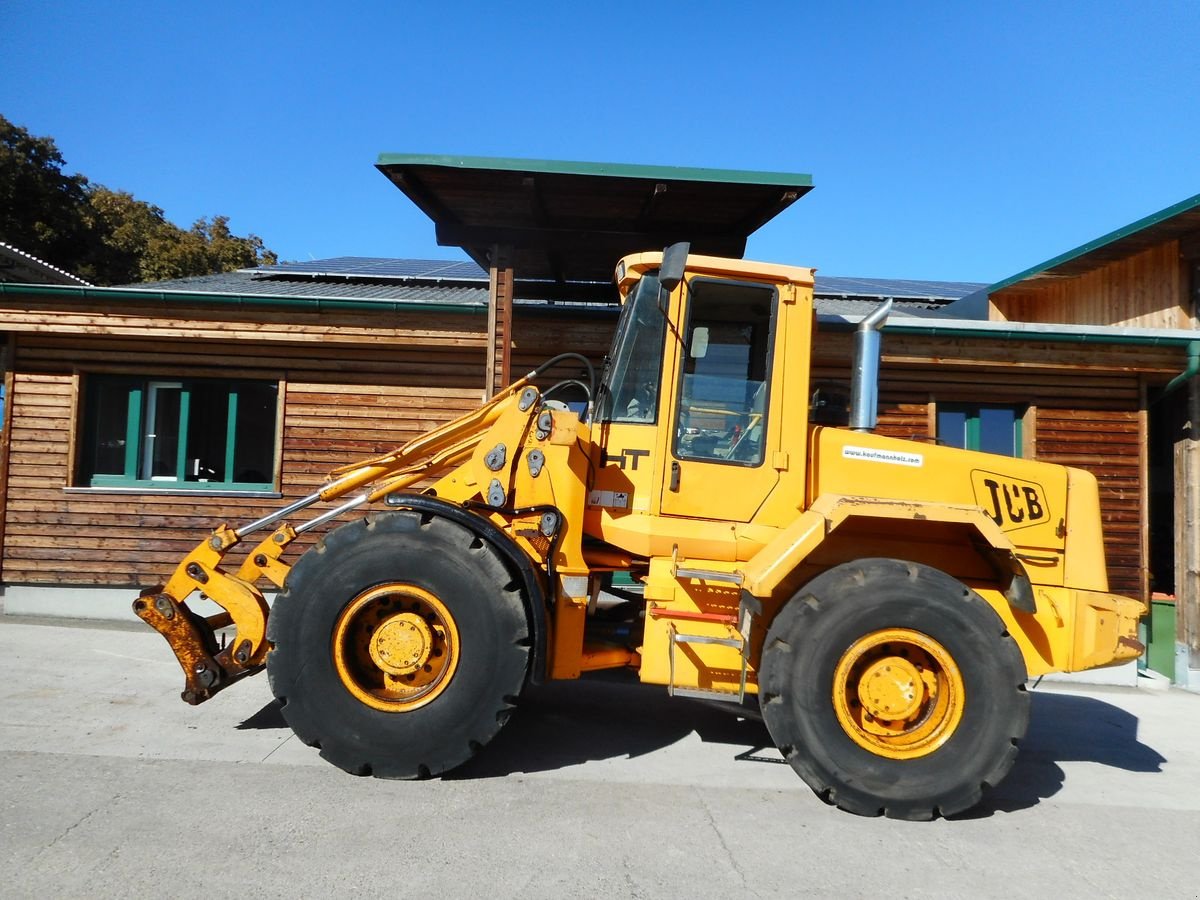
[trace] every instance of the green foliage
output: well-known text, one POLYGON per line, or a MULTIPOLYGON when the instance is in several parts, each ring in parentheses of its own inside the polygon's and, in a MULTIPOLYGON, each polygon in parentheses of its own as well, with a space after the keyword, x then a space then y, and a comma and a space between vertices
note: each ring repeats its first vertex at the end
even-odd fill
POLYGON ((62 171, 65 162, 51 137, 36 137, 0 115, 0 239, 97 284, 123 284, 220 273, 240 268, 274 264, 278 259, 257 235, 236 236, 228 228, 228 217, 201 218, 187 231, 167 220, 162 209, 126 193, 95 184, 81 174, 67 175, 62 171))
POLYGON ((64 161, 52 139, 35 137, 0 115, 0 239, 63 267, 61 260, 84 262, 89 252, 90 229, 87 179, 80 175, 68 175, 62 172, 64 161))

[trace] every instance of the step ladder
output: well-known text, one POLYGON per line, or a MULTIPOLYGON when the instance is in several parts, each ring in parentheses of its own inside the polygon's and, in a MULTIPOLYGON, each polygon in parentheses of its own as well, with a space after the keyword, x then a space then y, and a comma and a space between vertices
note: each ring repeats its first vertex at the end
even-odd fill
MULTIPOLYGON (((669 670, 668 691, 669 695, 742 704, 745 699, 750 649, 750 636, 754 616, 762 614, 761 602, 742 589, 738 616, 721 613, 706 613, 681 610, 653 609, 649 613, 656 618, 664 618, 686 622, 701 622, 725 625, 733 632, 728 637, 682 633, 674 621, 668 622, 669 652, 669 670), (732 691, 679 686, 676 682, 676 653, 680 645, 704 644, 726 646, 739 651, 740 660, 738 690, 732 691)), ((688 568, 676 565, 673 570, 677 578, 687 578, 731 584, 741 587, 744 578, 740 572, 727 572, 688 568)))

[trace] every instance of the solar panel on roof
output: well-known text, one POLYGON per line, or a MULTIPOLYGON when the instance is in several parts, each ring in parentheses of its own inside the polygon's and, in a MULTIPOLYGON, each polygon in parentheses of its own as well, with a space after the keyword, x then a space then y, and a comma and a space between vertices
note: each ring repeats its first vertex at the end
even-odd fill
POLYGON ((896 298, 953 300, 961 298, 981 288, 983 284, 897 279, 878 279, 824 276, 818 275, 815 280, 815 290, 817 294, 841 296, 892 297, 896 298))
MULTIPOLYGON (((358 278, 432 281, 487 282, 488 273, 472 261, 409 259, 345 256, 326 259, 284 263, 254 270, 260 274, 325 276, 351 279, 358 278)), ((876 279, 817 275, 815 291, 819 295, 951 300, 961 298, 981 288, 983 284, 896 279, 876 279)))
POLYGON ((487 281, 488 274, 472 261, 405 259, 362 257, 337 257, 326 259, 283 263, 262 268, 258 271, 271 274, 290 274, 323 275, 345 277, 477 281, 487 281))

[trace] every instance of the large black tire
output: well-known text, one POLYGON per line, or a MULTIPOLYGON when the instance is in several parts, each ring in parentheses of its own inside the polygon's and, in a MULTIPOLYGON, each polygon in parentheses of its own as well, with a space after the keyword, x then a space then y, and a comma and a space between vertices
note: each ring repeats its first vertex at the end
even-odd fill
MULTIPOLYGON (((762 712, 771 736, 792 767, 823 800, 855 814, 919 820, 962 812, 979 802, 984 786, 996 786, 1010 770, 1029 721, 1029 697, 1025 690, 1026 672, 1020 651, 999 616, 979 595, 945 573, 923 565, 889 559, 865 559, 833 568, 814 579, 789 600, 770 626, 764 644, 759 684, 762 712), (869 671, 884 679, 884 665, 901 657, 916 657, 927 671, 930 659, 911 643, 879 643, 873 651, 876 669, 867 670, 868 654, 856 670, 844 662, 886 634, 925 636, 940 645, 957 671, 957 696, 942 690, 961 718, 946 717, 938 739, 919 751, 888 754, 891 748, 865 747, 873 741, 847 712, 861 715, 867 704, 854 698, 835 708, 835 693, 852 698, 847 684, 874 684, 867 675, 855 683, 845 673, 869 671)), ((911 734, 919 727, 933 728, 933 702, 926 711, 914 715, 911 734)))
POLYGON ((530 655, 529 625, 518 583, 492 547, 455 522, 418 512, 388 511, 336 528, 302 557, 292 569, 269 617, 268 636, 273 646, 266 660, 270 685, 288 724, 305 743, 319 748, 323 757, 348 772, 390 778, 420 778, 441 774, 467 761, 502 728, 524 684, 530 655), (435 666, 454 656, 455 664, 430 677, 429 693, 409 703, 393 701, 381 692, 380 709, 367 703, 375 697, 360 688, 376 677, 389 685, 362 646, 389 616, 410 607, 401 630, 433 632, 412 621, 415 614, 434 622, 428 607, 405 601, 414 596, 432 596, 441 605, 443 625, 450 621, 457 641, 453 649, 443 638, 427 661, 435 666), (336 658, 335 645, 343 646, 341 662, 336 658))

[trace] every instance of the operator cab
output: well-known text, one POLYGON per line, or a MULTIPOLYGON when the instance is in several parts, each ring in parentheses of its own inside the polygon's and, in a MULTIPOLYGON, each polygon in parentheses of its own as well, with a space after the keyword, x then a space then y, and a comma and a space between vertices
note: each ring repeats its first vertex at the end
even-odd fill
MULTIPOLYGON (((807 363, 784 366, 786 338, 806 351, 812 325, 811 298, 812 270, 687 255, 685 245, 676 245, 663 254, 640 254, 624 258, 616 271, 623 304, 609 360, 602 377, 593 429, 599 464, 587 510, 610 541, 647 556, 656 542, 647 524, 628 521, 632 516, 665 517, 750 522, 787 469, 785 439, 796 445, 791 458, 803 471, 805 414, 788 423, 786 399, 794 392, 806 398, 797 409, 807 409, 807 363), (630 546, 629 529, 645 534, 630 546)), ((655 529, 660 538, 673 530, 660 520, 655 529)))

